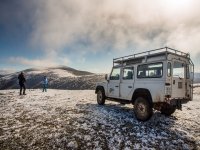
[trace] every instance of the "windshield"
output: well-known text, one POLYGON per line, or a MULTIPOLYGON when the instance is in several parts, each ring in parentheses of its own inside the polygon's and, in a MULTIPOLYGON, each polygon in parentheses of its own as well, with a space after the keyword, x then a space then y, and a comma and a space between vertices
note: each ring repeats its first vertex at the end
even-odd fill
POLYGON ((120 68, 113 68, 110 78, 110 80, 119 80, 120 74, 120 68))

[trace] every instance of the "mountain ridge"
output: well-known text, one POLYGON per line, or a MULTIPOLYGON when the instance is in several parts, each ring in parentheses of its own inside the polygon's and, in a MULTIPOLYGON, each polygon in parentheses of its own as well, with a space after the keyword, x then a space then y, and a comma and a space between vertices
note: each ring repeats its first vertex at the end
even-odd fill
POLYGON ((27 81, 26 83, 26 87, 35 89, 36 88, 41 88, 42 86, 42 81, 44 76, 48 76, 47 77, 49 81, 49 88, 56 89, 68 89, 73 90, 90 89, 94 89, 95 87, 96 82, 104 80, 104 74, 97 74, 86 71, 78 70, 70 67, 64 66, 60 66, 56 67, 38 68, 31 68, 20 71, 14 73, 1 76, 0 77, 0 88, 1 90, 6 89, 14 89, 19 88, 18 81, 18 74, 23 71, 27 81))

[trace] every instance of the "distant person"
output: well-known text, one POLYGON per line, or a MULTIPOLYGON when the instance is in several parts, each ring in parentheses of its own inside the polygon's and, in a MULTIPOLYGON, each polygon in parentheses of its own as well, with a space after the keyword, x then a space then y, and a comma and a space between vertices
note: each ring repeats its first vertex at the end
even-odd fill
POLYGON ((43 93, 44 91, 47 92, 48 82, 48 80, 46 76, 44 76, 43 83, 42 82, 43 86, 43 93))
POLYGON ((23 90, 23 95, 27 95, 25 93, 26 88, 25 85, 26 80, 22 71, 18 76, 19 83, 20 87, 20 95, 22 95, 22 88, 23 90))

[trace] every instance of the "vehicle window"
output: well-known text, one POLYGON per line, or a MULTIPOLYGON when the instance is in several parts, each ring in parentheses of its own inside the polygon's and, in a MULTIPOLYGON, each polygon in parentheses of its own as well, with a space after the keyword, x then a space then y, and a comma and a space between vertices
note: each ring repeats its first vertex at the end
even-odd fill
POLYGON ((194 79, 194 74, 193 69, 194 71, 193 65, 190 64, 189 67, 189 75, 190 79, 194 79))
POLYGON ((167 67, 167 76, 170 77, 171 75, 171 64, 172 63, 168 62, 167 67))
POLYGON ((139 65, 137 71, 137 77, 140 78, 158 78, 162 77, 163 73, 163 64, 161 63, 154 63, 156 64, 151 64, 139 65))
POLYGON ((184 77, 184 67, 185 65, 183 63, 175 61, 173 67, 173 77, 185 78, 184 77))
POLYGON ((123 71, 123 80, 129 80, 133 79, 134 71, 133 72, 133 67, 129 67, 131 68, 124 68, 123 71))
POLYGON ((120 74, 120 68, 114 68, 112 71, 110 78, 110 80, 119 80, 120 74))

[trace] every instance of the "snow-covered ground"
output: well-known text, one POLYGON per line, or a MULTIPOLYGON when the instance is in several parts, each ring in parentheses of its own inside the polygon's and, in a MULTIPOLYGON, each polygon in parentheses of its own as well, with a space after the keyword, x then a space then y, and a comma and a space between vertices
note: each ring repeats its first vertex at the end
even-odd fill
POLYGON ((96 149, 101 150, 110 149, 114 150, 123 149, 175 149, 200 149, 200 88, 195 88, 194 100, 184 105, 182 111, 177 110, 171 117, 166 117, 158 112, 154 112, 154 116, 147 122, 138 122, 135 117, 133 112, 132 105, 121 105, 107 100, 105 106, 98 106, 96 103, 96 96, 93 90, 49 90, 45 93, 38 89, 31 90, 27 90, 27 95, 23 96, 18 96, 18 90, 6 90, 0 91, 0 149, 73 149, 96 149))
POLYGON ((195 87, 200 87, 200 83, 197 83, 193 84, 193 88, 194 87, 197 88, 195 87))

